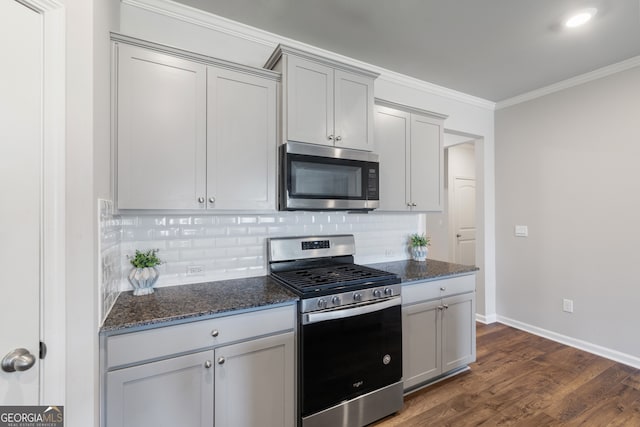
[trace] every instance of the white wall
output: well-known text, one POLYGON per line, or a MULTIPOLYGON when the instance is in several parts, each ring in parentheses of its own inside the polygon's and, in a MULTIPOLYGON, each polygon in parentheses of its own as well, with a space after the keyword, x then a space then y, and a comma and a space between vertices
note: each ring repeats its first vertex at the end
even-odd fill
POLYGON ((494 230, 494 104, 490 102, 439 87, 368 64, 363 63, 270 33, 246 26, 166 0, 123 0, 121 8, 121 33, 128 35, 248 65, 262 66, 280 41, 319 54, 354 64, 381 73, 375 84, 375 96, 380 98, 414 107, 449 115, 445 123, 446 128, 483 137, 476 147, 482 160, 482 168, 478 172, 479 176, 477 194, 481 201, 481 208, 478 213, 478 238, 480 250, 477 257, 477 263, 480 268, 477 277, 478 300, 477 311, 489 319, 495 317, 495 253, 494 230))
POLYGON ((66 105, 66 240, 67 244, 66 257, 67 282, 66 289, 66 353, 67 357, 66 378, 65 426, 82 427, 98 425, 99 405, 97 260, 97 195, 109 195, 108 153, 109 149, 109 83, 110 79, 109 30, 117 25, 118 7, 117 2, 101 0, 66 0, 65 4, 66 14, 66 105))
POLYGON ((502 320, 575 344, 640 367, 640 341, 636 330, 640 320, 640 280, 635 268, 640 260, 640 230, 636 225, 640 203, 639 179, 635 175, 640 157, 640 66, 616 74, 496 111, 496 217, 498 313, 502 320), (515 224, 529 225, 529 238, 514 237, 515 224), (562 298, 573 299, 575 312, 571 315, 562 311, 562 298))

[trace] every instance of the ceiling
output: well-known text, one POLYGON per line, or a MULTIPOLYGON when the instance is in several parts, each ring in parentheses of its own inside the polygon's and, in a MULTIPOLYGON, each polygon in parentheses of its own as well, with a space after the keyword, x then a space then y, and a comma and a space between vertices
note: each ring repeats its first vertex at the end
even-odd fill
POLYGON ((492 101, 500 101, 640 55, 640 0, 310 0, 176 0, 181 3, 245 24, 445 87, 492 101), (596 6, 598 12, 590 23, 572 30, 564 28, 562 22, 573 10, 596 6))

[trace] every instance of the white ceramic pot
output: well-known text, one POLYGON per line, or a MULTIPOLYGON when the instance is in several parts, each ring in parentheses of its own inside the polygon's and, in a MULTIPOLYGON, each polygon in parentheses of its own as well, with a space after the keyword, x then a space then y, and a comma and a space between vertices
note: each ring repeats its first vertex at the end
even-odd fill
POLYGON ((155 267, 145 267, 143 268, 132 268, 128 276, 128 279, 134 289, 133 294, 137 296, 150 294, 154 292, 153 286, 159 277, 159 273, 155 267))
POLYGON ((413 260, 418 261, 426 261, 428 251, 428 247, 426 246, 414 246, 416 247, 412 247, 412 256, 413 260))

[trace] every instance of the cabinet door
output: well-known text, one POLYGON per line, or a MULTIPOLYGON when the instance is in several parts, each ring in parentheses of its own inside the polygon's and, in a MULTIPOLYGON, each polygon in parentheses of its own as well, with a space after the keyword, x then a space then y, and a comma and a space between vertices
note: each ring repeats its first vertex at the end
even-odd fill
POLYGON ((475 361, 476 355, 475 312, 475 292, 463 294, 445 298, 442 301, 444 309, 442 316, 442 344, 443 372, 447 372, 454 369, 467 365, 475 361))
POLYGON ((403 370, 404 390, 409 389, 441 374, 441 319, 440 300, 436 300, 403 307, 403 370))
POLYGON ((118 44, 117 84, 117 196, 119 209, 191 209, 204 208, 206 204, 198 202, 200 197, 204 202, 206 178, 206 69, 204 65, 133 46, 118 44))
POLYGON ((276 82, 259 77, 208 66, 207 87, 207 204, 209 209, 275 209, 276 147, 276 82))
POLYGON ((294 377, 294 336, 292 332, 244 342, 215 349, 215 427, 240 427, 249 426, 272 427, 293 427, 295 414, 294 377))
POLYGON ((444 180, 443 167, 443 148, 442 144, 443 134, 443 125, 441 120, 434 119, 412 113, 411 125, 410 168, 411 183, 410 192, 413 209, 419 211, 437 211, 442 210, 442 196, 444 180))
POLYGON ((205 367, 212 362, 213 351, 206 351, 109 372, 106 375, 107 386, 106 407, 106 427, 211 427, 213 423, 213 369, 205 367))
POLYGON ((374 82, 372 78, 358 75, 340 70, 334 70, 334 97, 335 119, 334 125, 335 141, 335 146, 340 147, 372 151, 374 150, 374 132, 373 119, 374 97, 374 82))
POLYGON ((303 142, 326 145, 333 145, 333 141, 334 129, 334 70, 330 67, 288 55, 287 61, 286 90, 286 138, 291 141, 303 142))
POLYGON ((408 160, 407 149, 410 139, 410 127, 411 117, 409 113, 382 106, 375 106, 375 138, 379 156, 380 170, 380 206, 379 210, 388 210, 395 211, 408 209, 407 205, 409 194, 405 193, 408 187, 407 160, 408 160))

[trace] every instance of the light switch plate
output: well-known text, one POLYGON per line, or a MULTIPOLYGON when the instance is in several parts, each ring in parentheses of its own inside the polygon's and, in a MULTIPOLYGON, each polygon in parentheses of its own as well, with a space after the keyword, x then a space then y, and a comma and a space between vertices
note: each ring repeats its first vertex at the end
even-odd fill
POLYGON ((524 225, 515 225, 515 236, 520 237, 527 237, 528 235, 528 226, 524 225))

